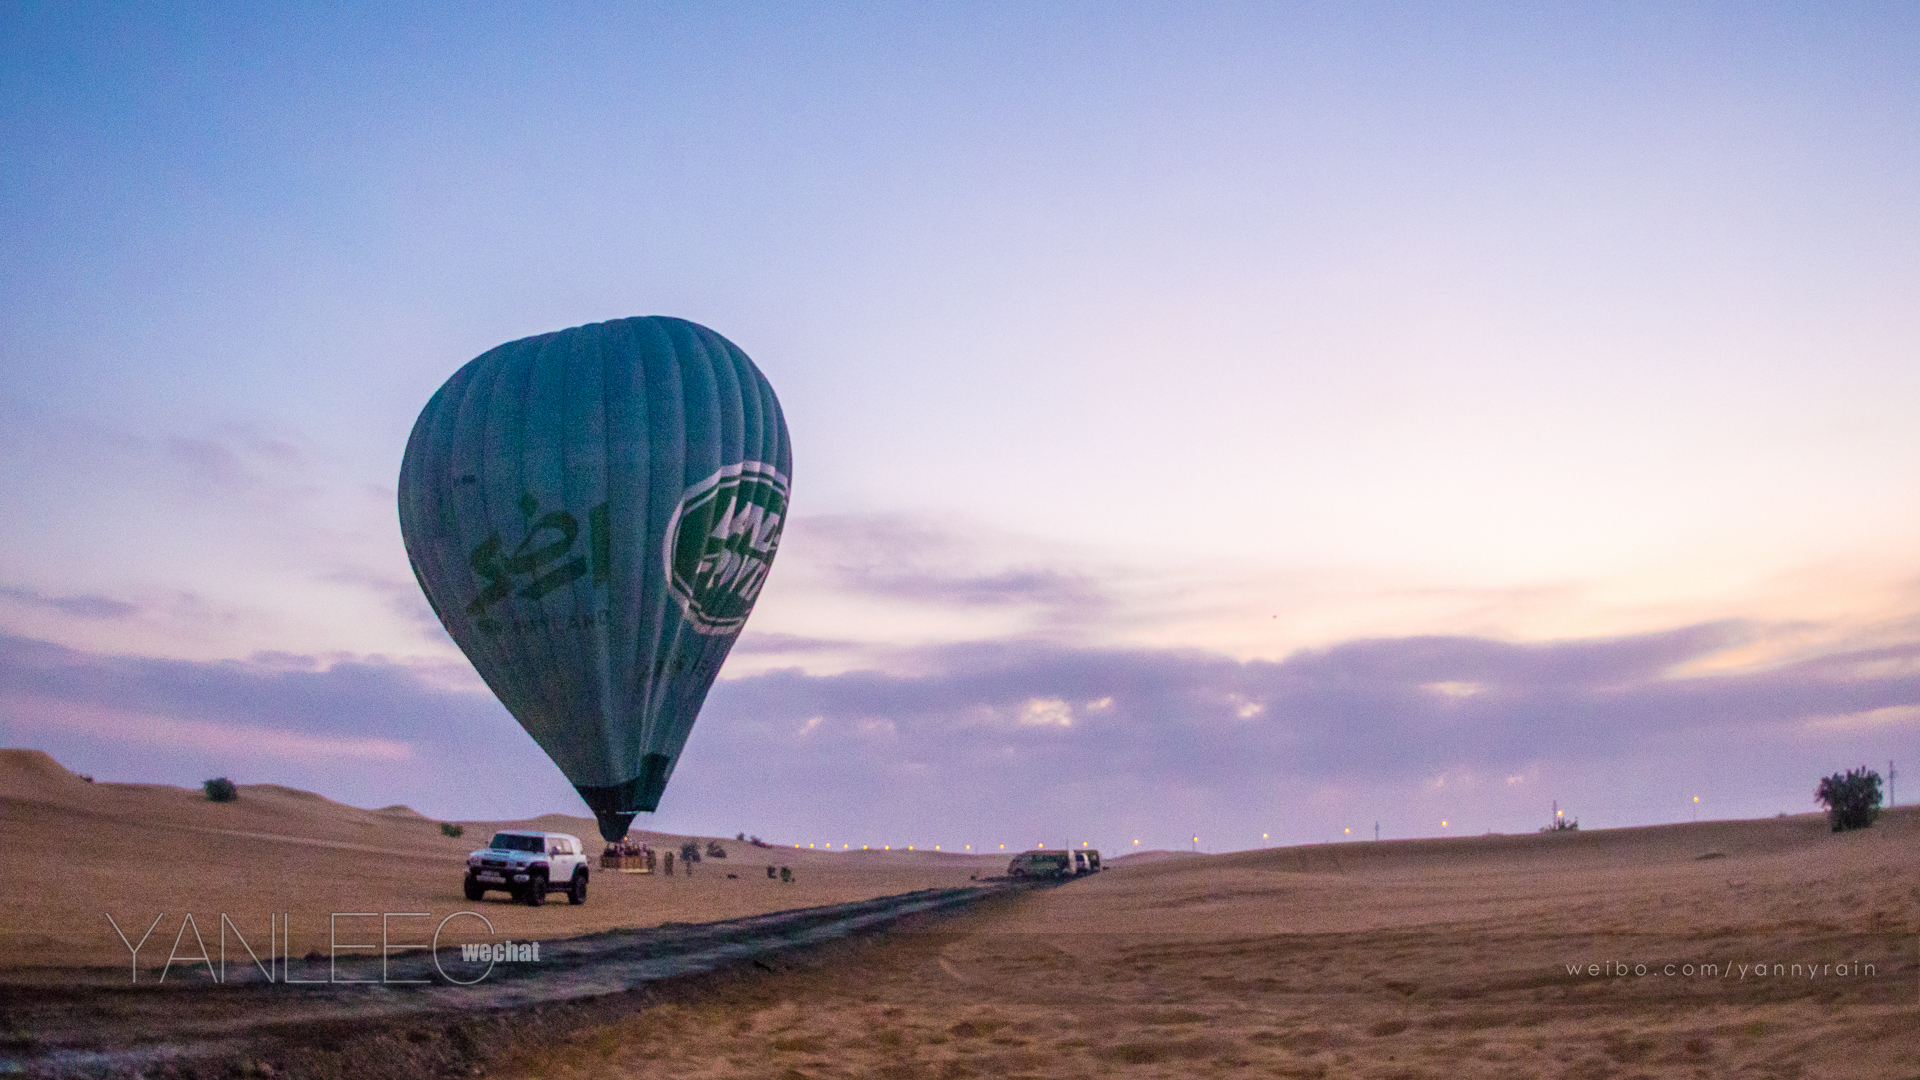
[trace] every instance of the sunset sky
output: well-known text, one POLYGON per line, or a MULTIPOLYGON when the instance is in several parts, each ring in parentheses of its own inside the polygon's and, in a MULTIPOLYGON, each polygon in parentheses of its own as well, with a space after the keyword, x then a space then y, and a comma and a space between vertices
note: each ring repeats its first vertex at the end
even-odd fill
POLYGON ((758 4, 409 6, 5 4, 0 29, 0 737, 103 779, 194 784, 216 774, 469 820, 585 808, 440 630, 407 568, 394 485, 413 418, 456 367, 499 342, 606 318, 669 313, 713 327, 751 355, 781 396, 794 441, 793 518, 763 597, 648 828, 843 845, 1240 847, 1537 828, 1555 800, 1588 827, 1711 818, 1807 812, 1822 774, 1913 761, 1895 795, 1920 796, 1920 9, 1910 4, 758 4))

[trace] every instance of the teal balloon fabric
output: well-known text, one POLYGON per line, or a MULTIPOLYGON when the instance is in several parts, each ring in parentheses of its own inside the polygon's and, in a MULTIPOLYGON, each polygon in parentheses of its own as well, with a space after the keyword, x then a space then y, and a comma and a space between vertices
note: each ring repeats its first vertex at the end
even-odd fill
POLYGON ((624 836, 636 812, 655 810, 704 700, 765 581, 786 520, 791 457, 785 420, 770 384, 746 355, 719 334, 684 319, 645 317, 599 323, 504 344, 465 364, 429 401, 413 428, 401 467, 398 501, 402 534, 415 575, 438 617, 496 695, 578 789, 609 841, 624 836))

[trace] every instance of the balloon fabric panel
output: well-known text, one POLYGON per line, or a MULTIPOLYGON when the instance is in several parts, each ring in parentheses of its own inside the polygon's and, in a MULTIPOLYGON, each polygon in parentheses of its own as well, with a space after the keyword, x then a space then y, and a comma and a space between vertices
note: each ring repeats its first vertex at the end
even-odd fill
POLYGON ((437 615, 489 686, 586 798, 610 840, 624 834, 634 813, 655 809, 700 707, 766 577, 784 524, 791 460, 784 420, 770 385, 747 357, 718 334, 683 320, 654 317, 591 325, 502 345, 464 366, 434 395, 416 423, 401 469, 399 509, 409 560, 437 615))

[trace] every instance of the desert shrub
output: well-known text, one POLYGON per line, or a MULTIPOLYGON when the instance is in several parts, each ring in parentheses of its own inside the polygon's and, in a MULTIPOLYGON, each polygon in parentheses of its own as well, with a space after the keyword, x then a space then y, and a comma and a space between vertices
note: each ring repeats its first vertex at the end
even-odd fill
POLYGON ((462 836, 464 832, 464 827, 460 824, 448 822, 444 822, 440 824, 440 830, 442 834, 448 837, 457 838, 462 836))
POLYGON ((1554 800, 1552 809, 1554 817, 1550 818, 1548 824, 1540 828, 1540 833, 1545 833, 1577 830, 1579 826, 1576 818, 1567 817, 1554 800))
POLYGON ((688 864, 697 863, 701 860, 701 847, 696 841, 688 840, 681 846, 680 851, 683 862, 688 864))
POLYGON ((1832 830, 1836 832, 1869 827, 1877 816, 1882 800, 1880 775, 1863 767, 1823 778, 1816 789, 1815 800, 1826 806, 1832 830))
POLYGON ((206 796, 210 801, 223 803, 236 801, 238 797, 237 787, 230 779, 223 777, 205 780, 203 786, 206 796))

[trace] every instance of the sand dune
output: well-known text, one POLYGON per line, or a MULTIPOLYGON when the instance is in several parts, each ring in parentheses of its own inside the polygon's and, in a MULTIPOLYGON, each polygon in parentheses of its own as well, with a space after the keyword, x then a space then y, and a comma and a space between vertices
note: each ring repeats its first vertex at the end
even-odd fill
MULTIPOLYGON (((139 954, 140 970, 158 970, 187 913, 203 933, 217 932, 221 913, 257 938, 273 912, 288 915, 295 954, 328 948, 328 914, 336 912, 430 912, 437 918, 474 906, 460 894, 464 858, 498 827, 570 832, 595 845, 593 820, 555 814, 527 821, 467 822, 461 839, 442 836, 438 824, 403 806, 368 811, 274 784, 241 785, 235 803, 212 804, 201 791, 164 785, 85 782, 39 750, 0 750, 0 848, 55 853, 58 873, 28 886, 16 879, 8 888, 8 915, 0 932, 0 969, 97 967, 102 978, 126 980, 133 957, 106 917, 109 912, 133 941, 159 916, 153 939, 139 954)), ((494 893, 479 905, 505 936, 520 939, 565 937, 618 927, 709 921, 952 885, 1004 869, 1004 859, 917 852, 830 853, 789 847, 765 849, 719 837, 729 859, 702 861, 692 877, 596 873, 587 906, 575 908, 561 902, 530 910, 494 893), (766 865, 791 866, 797 878, 791 885, 767 879, 766 865)), ((635 831, 655 847, 677 848, 688 837, 635 831)), ((190 934, 181 954, 196 953, 190 934)))
MULTIPOLYGON (((618 1020, 565 1027, 560 1014, 494 1028, 478 1050, 438 1029, 374 1035, 345 1049, 370 1069, 406 1046, 485 1066, 489 1075, 538 1077, 1091 1076, 1495 1077, 1726 1076, 1920 1076, 1920 810, 1903 806, 1866 831, 1833 835, 1819 815, 1558 834, 1353 843, 1220 854, 1147 853, 1060 888, 994 901, 967 915, 716 979, 618 1020)), ((456 910, 461 858, 473 843, 440 837, 437 825, 401 808, 362 810, 268 784, 242 788, 238 803, 211 805, 198 792, 155 785, 85 784, 40 753, 0 754, 1 837, 9 850, 71 849, 74 861, 53 881, 10 888, 3 978, 33 981, 67 964, 95 966, 77 977, 108 982, 128 959, 100 912, 149 919, 164 909, 168 934, 183 910, 264 922, 268 911, 293 911, 297 938, 328 910, 456 910)), ((728 839, 733 858, 703 864, 694 880, 602 876, 586 908, 485 905, 508 937, 556 937, 614 926, 706 920, 955 883, 1000 860, 917 852, 762 851, 728 839), (800 885, 765 881, 766 862, 795 866, 800 885)), ((291 1066, 317 1075, 354 1074, 350 1059, 307 1047, 291 1066)), ((587 820, 550 816, 531 824, 590 835, 587 820)))

